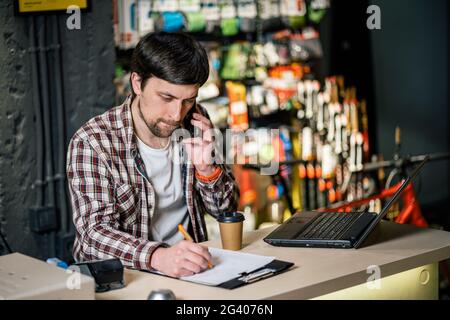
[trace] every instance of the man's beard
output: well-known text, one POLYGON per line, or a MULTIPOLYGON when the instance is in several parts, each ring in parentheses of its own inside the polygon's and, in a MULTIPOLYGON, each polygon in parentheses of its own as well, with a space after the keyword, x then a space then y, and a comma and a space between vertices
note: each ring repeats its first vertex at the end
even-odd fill
POLYGON ((143 120, 147 127, 153 135, 159 138, 169 138, 175 130, 181 127, 181 123, 179 122, 166 120, 162 118, 155 119, 157 120, 153 122, 148 122, 144 117, 142 113, 140 103, 138 105, 138 110, 140 118, 143 120), (168 128, 162 128, 158 125, 162 123, 165 124, 169 126, 168 128))

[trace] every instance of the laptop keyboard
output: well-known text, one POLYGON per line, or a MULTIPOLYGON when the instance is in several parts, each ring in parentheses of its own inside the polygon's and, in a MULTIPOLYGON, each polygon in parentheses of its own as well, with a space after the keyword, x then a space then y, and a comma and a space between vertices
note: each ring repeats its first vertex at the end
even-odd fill
POLYGON ((297 237, 297 239, 336 239, 354 223, 363 213, 328 213, 324 212, 317 216, 297 237))

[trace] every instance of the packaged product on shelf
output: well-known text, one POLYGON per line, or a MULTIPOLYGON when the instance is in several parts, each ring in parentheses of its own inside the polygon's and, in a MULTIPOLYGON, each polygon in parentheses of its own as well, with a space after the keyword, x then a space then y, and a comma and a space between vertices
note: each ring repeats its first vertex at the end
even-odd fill
POLYGON ((283 222, 283 218, 285 209, 285 205, 283 201, 282 202, 283 191, 281 186, 277 186, 272 184, 266 189, 267 205, 266 207, 268 219, 271 223, 280 224, 283 222))
POLYGON ((137 25, 136 11, 136 4, 135 0, 125 0, 121 1, 118 1, 118 11, 119 25, 120 43, 119 47, 122 49, 129 49, 135 47, 139 40, 137 25))
POLYGON ((280 11, 280 7, 279 0, 259 0, 258 2, 261 22, 262 27, 263 31, 269 30, 270 29, 274 30, 282 28, 282 23, 280 11))
POLYGON ((239 27, 242 32, 255 32, 256 30, 257 7, 257 0, 242 0, 237 2, 237 15, 239 19, 239 27))
POLYGON ((220 9, 218 4, 220 0, 202 0, 201 5, 201 12, 205 18, 205 32, 208 33, 214 33, 220 26, 220 9))
POLYGON ((275 67, 270 69, 269 74, 269 78, 264 82, 265 86, 271 88, 278 98, 278 102, 280 109, 284 109, 285 103, 297 93, 296 82, 297 84, 297 79, 301 77, 301 68, 297 65, 291 65, 289 66, 281 66, 275 67))
POLYGON ((184 29, 188 32, 200 32, 205 30, 206 26, 206 18, 204 14, 201 10, 201 4, 200 0, 179 0, 179 10, 183 13, 184 17, 184 29))
POLYGON ((236 8, 233 0, 224 0, 221 4, 220 11, 220 19, 221 31, 223 36, 233 36, 239 33, 239 20, 237 16, 236 8))
POLYGON ((270 42, 265 43, 263 47, 263 51, 266 58, 269 66, 275 66, 279 64, 280 60, 280 59, 277 53, 276 48, 273 42, 269 41, 270 42))
POLYGON ((201 1, 199 0, 178 0, 179 7, 178 10, 185 12, 199 12, 201 7, 201 1))
POLYGON ((211 121, 216 128, 222 129, 226 128, 228 123, 229 111, 229 106, 228 108, 229 101, 227 97, 218 97, 207 101, 199 102, 208 112, 211 121))
POLYGON ((206 26, 206 20, 204 14, 201 12, 184 12, 185 21, 184 28, 187 32, 201 32, 205 30, 206 26))
POLYGON ((261 85, 257 85, 253 86, 250 86, 248 92, 249 90, 247 101, 251 111, 252 118, 258 118, 262 116, 270 114, 279 110, 279 105, 277 96, 271 88, 267 88, 261 85))
POLYGON ((276 155, 276 154, 273 143, 272 144, 273 135, 271 131, 269 129, 265 128, 260 128, 257 130, 258 134, 258 143, 259 147, 258 158, 258 163, 262 165, 264 165, 268 164, 273 161, 275 161, 276 155))
POLYGON ((209 76, 206 82, 203 86, 199 88, 198 95, 198 101, 201 101, 214 98, 220 96, 220 91, 219 87, 220 85, 220 81, 218 73, 220 69, 220 61, 219 50, 216 43, 203 43, 206 49, 208 55, 209 67, 209 76))
POLYGON ((137 10, 138 14, 137 21, 138 19, 138 34, 140 38, 148 33, 156 31, 155 30, 155 16, 153 13, 152 5, 152 1, 150 0, 140 0, 137 2, 138 6, 137 10))
POLYGON ((244 213, 245 218, 244 225, 244 231, 250 231, 255 230, 256 224, 256 212, 255 208, 256 194, 256 190, 249 169, 243 169, 241 172, 239 182, 240 180, 241 202, 241 206, 244 213))
POLYGON ((155 24, 155 29, 159 31, 170 32, 175 32, 179 31, 184 27, 185 23, 185 18, 182 12, 176 11, 164 11, 159 14, 156 19, 155 24))
POLYGON ((306 21, 305 17, 307 12, 306 9, 306 5, 304 0, 298 0, 294 1, 290 0, 281 0, 280 5, 280 11, 284 24, 289 27, 295 29, 302 27, 306 21))
POLYGON ((300 33, 302 34, 295 34, 291 35, 289 43, 290 54, 292 61, 307 61, 311 59, 319 59, 323 57, 323 52, 321 43, 319 37, 319 33, 311 28, 311 31, 300 33))
POLYGON ((249 125, 248 115, 248 111, 246 99, 246 89, 243 84, 229 81, 227 81, 225 85, 229 99, 230 109, 230 126, 231 128, 239 131, 248 129, 249 125))
MULTIPOLYGON (((292 153, 293 146, 292 148, 292 143, 290 139, 290 135, 289 128, 285 127, 281 127, 280 129, 280 133, 279 135, 281 140, 283 152, 283 159, 279 159, 282 161, 289 161, 293 159, 292 153)), ((285 165, 280 167, 281 172, 281 176, 284 178, 289 186, 292 180, 292 167, 288 165, 285 165)))
POLYGON ((311 0, 311 1, 308 7, 308 20, 316 24, 319 24, 324 17, 326 13, 330 6, 330 0, 311 0))
POLYGON ((154 11, 159 12, 174 12, 179 10, 179 5, 180 1, 168 0, 152 0, 153 4, 153 7, 154 11))
POLYGON ((246 75, 248 57, 244 51, 242 43, 232 43, 226 50, 224 54, 223 67, 220 73, 222 80, 238 80, 245 79, 246 75))

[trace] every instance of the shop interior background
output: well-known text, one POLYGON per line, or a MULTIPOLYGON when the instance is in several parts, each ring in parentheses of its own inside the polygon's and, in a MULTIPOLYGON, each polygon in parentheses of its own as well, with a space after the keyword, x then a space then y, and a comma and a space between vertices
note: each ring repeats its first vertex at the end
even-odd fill
MULTIPOLYGON (((90 1, 90 10, 81 13, 81 29, 67 29, 68 13, 44 15, 16 15, 14 1, 0 1, 0 146, 0 230, 13 250, 42 259, 57 257, 70 262, 74 234, 65 176, 65 160, 69 139, 84 122, 117 104, 117 67, 129 56, 130 50, 119 49, 115 40, 112 0, 90 1)), ((315 67, 317 79, 322 80, 331 75, 343 75, 348 86, 355 86, 359 96, 367 101, 371 153, 382 155, 384 159, 392 159, 395 152, 395 128, 400 126, 402 140, 401 153, 414 155, 450 151, 449 134, 449 7, 447 0, 398 0, 394 1, 334 0, 318 27, 323 55, 315 67), (381 10, 381 30, 367 29, 367 7, 377 5, 381 10)), ((449 199, 450 185, 449 160, 430 163, 425 167, 417 184, 419 199, 424 215, 430 223, 450 231, 449 199)), ((217 40, 230 45, 233 41, 254 40, 253 36, 242 34, 217 40)), ((201 33, 193 35, 201 40, 215 38, 201 33)), ((8 253, 4 243, 0 241, 0 255, 8 253)), ((264 202, 256 210, 263 210, 264 202)))

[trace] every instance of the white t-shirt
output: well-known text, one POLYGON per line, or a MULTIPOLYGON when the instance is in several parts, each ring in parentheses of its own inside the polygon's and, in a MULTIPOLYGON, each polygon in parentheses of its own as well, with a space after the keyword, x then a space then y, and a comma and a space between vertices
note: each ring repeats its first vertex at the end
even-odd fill
POLYGON ((184 200, 182 181, 182 170, 180 158, 180 146, 173 143, 170 139, 167 146, 161 149, 155 149, 148 146, 137 137, 138 147, 141 157, 145 165, 147 175, 155 191, 155 207, 153 216, 150 225, 150 233, 154 241, 163 242, 172 245, 184 239, 182 234, 178 230, 178 224, 182 224, 187 231, 189 221, 189 217, 186 204, 184 200))

